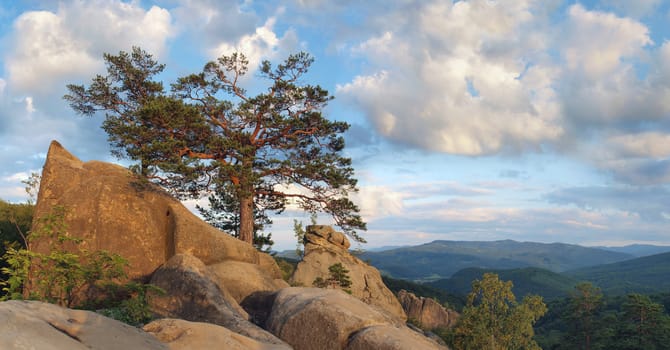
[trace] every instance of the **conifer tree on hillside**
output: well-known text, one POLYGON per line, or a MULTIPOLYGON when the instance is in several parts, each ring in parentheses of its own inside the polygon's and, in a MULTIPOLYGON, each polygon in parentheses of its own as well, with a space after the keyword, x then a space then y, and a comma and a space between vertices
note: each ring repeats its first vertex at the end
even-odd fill
POLYGON ((620 340, 615 348, 620 349, 647 349, 651 350, 660 349, 666 349, 670 348, 670 318, 664 312, 663 305, 652 302, 648 296, 639 294, 628 294, 626 302, 622 304, 622 310, 623 312, 621 325, 616 338, 620 340))
POLYGON ((570 298, 569 310, 566 317, 570 322, 571 328, 569 333, 565 340, 565 344, 570 344, 573 348, 578 349, 591 350, 594 343, 598 343, 602 337, 598 323, 600 313, 604 306, 603 295, 601 289, 588 282, 581 282, 575 286, 570 298))
POLYGON ((501 281, 496 274, 485 273, 482 279, 473 281, 472 290, 468 296, 467 303, 453 331, 453 345, 455 349, 476 350, 540 349, 539 345, 533 340, 534 333, 533 324, 548 311, 540 296, 533 295, 525 296, 521 303, 517 302, 515 296, 512 292, 512 281, 501 281))
POLYGON ((321 111, 333 97, 318 85, 303 84, 303 80, 314 60, 306 53, 293 54, 276 67, 267 61, 262 63, 257 74, 268 82, 266 92, 251 96, 241 85, 242 77, 248 72, 248 62, 244 55, 236 53, 206 64, 202 72, 180 78, 172 85, 170 94, 165 92, 162 83, 154 79, 165 69, 152 56, 139 48, 133 48, 131 53, 121 52, 117 55, 104 54, 108 75, 97 75, 88 87, 81 85, 68 85, 69 94, 64 97, 78 113, 92 117, 99 111, 106 113, 103 125, 116 155, 139 161, 138 171, 182 196, 209 193, 216 199, 233 200, 239 220, 238 238, 249 243, 253 241, 256 214, 268 210, 281 212, 290 201, 310 212, 326 212, 354 240, 365 242, 355 231, 366 229, 358 208, 348 197, 349 193, 357 191, 351 160, 343 156, 344 140, 341 135, 350 127, 347 123, 325 119, 321 111))

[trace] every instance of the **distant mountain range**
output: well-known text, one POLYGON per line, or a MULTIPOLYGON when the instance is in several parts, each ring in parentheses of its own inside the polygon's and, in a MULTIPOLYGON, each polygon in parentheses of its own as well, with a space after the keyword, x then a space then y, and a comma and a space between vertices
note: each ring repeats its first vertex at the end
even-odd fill
MULTIPOLYGON (((648 294, 670 292, 670 246, 632 245, 621 247, 588 247, 559 243, 548 244, 508 240, 484 242, 470 241, 447 241, 442 240, 416 246, 389 247, 385 250, 367 251, 360 256, 378 269, 396 288, 414 289, 418 292, 444 301, 451 296, 464 296, 470 291, 472 281, 481 278, 486 271, 498 274, 502 280, 512 280, 514 294, 519 298, 529 294, 538 294, 549 300, 568 296, 579 281, 589 281, 611 295, 621 295, 633 292, 648 294), (431 295, 424 288, 434 288, 431 295), (443 295, 434 290, 439 290, 448 293, 443 295), (419 286, 411 281, 425 283, 419 286)), ((299 259, 293 249, 276 254, 291 259, 299 259)), ((449 303, 457 303, 452 299, 449 303)))
POLYGON ((615 263, 578 269, 565 272, 565 275, 578 280, 584 280, 589 281, 598 286, 605 292, 613 294, 641 293, 645 294, 663 292, 670 292, 670 252, 633 259, 615 263))
POLYGON ((620 247, 607 247, 603 246, 599 247, 592 247, 595 248, 617 252, 628 254, 632 255, 636 257, 641 257, 659 254, 663 253, 670 252, 670 246, 645 245, 639 244, 634 244, 620 247))
POLYGON ((427 283, 425 285, 458 295, 465 295, 470 292, 472 280, 481 279, 485 272, 497 273, 501 280, 512 281, 514 294, 520 298, 528 294, 537 294, 542 296, 547 300, 569 296, 575 285, 581 281, 588 281, 599 287, 605 293, 609 295, 623 295, 631 293, 652 294, 670 292, 670 252, 620 262, 558 273, 535 267, 503 270, 472 268, 467 268, 459 271, 450 278, 427 283))
POLYGON ((610 295, 622 295, 633 292, 648 294, 670 292, 670 252, 640 257, 635 256, 664 250, 669 247, 634 245, 618 248, 614 252, 607 248, 590 248, 574 245, 556 243, 548 244, 506 240, 489 242, 437 241, 418 246, 397 248, 379 252, 365 252, 362 257, 390 277, 423 282, 426 287, 438 289, 454 295, 466 295, 471 289, 472 280, 480 279, 487 272, 497 273, 502 280, 512 280, 514 294, 519 298, 529 294, 538 294, 549 300, 568 296, 578 282, 589 281, 610 295))
POLYGON ((368 261, 384 274, 397 278, 418 281, 433 281, 450 277, 460 270, 467 268, 494 269, 516 269, 530 267, 542 268, 554 272, 562 272, 581 268, 618 262, 635 258, 632 254, 568 244, 558 243, 550 244, 507 240, 483 242, 471 241, 445 241, 441 240, 417 246, 405 247, 377 252, 368 251, 362 254, 361 258, 368 261))
POLYGON ((513 293, 520 299, 529 294, 535 294, 540 295, 546 300, 567 297, 574 287, 579 281, 571 277, 544 269, 531 267, 517 269, 501 270, 473 268, 467 268, 459 271, 450 278, 437 280, 426 284, 431 287, 437 288, 458 295, 466 295, 471 291, 472 281, 482 278, 483 274, 488 272, 497 274, 502 281, 512 281, 513 285, 513 293))

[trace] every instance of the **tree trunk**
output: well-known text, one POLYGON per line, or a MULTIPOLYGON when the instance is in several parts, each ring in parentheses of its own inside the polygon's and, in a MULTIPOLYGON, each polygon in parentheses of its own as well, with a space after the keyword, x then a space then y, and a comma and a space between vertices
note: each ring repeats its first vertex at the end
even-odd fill
POLYGON ((253 245, 254 225, 254 210, 253 193, 247 192, 242 195, 240 199, 240 208, 239 217, 240 221, 239 234, 239 239, 253 245))

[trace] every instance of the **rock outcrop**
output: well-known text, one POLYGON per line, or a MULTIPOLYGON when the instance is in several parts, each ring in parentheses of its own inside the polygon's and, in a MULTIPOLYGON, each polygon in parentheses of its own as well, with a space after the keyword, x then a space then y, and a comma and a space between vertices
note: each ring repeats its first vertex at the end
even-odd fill
POLYGON ((205 322, 222 326, 242 335, 265 343, 284 344, 281 340, 263 329, 248 321, 249 315, 239 306, 235 300, 225 288, 216 284, 211 278, 211 273, 205 265, 198 259, 189 255, 177 254, 154 273, 150 283, 167 291, 165 296, 154 295, 149 299, 152 310, 157 314, 163 317, 178 318, 190 321, 205 322))
MULTIPOLYGON (((0 303, 0 349, 36 348, 41 349, 185 349, 208 348, 246 349, 391 349, 440 349, 440 345, 405 326, 406 317, 399 302, 383 283, 378 271, 348 253, 349 243, 345 235, 325 226, 309 226, 305 241, 305 256, 293 276, 293 282, 310 287, 317 277, 328 278, 330 266, 340 262, 349 272, 352 296, 340 290, 289 287, 272 257, 206 224, 158 187, 140 179, 123 167, 98 161, 82 162, 53 141, 43 170, 41 186, 35 211, 35 218, 49 214, 54 206, 63 206, 66 210, 65 223, 71 236, 81 238, 83 249, 111 251, 129 260, 129 278, 153 284, 165 290, 166 295, 150 295, 149 302, 156 315, 169 318, 155 321, 144 327, 153 335, 90 312, 70 310, 47 304, 26 302, 0 303)), ((33 240, 33 249, 44 252, 49 241, 33 240)))
POLYGON ((340 290, 293 287, 284 289, 276 293, 273 307, 266 324, 268 329, 298 350, 361 349, 441 349, 442 347, 405 326, 403 321, 361 301, 340 290))
POLYGON ((239 303, 241 303, 252 294, 260 292, 271 292, 283 288, 289 287, 289 284, 282 279, 281 276, 272 276, 266 273, 262 266, 238 261, 230 260, 207 266, 211 277, 220 286, 228 290, 233 298, 239 303))
POLYGON ((67 309, 55 305, 34 301, 7 301, 0 303, 0 349, 7 350, 32 349, 47 350, 84 350, 88 349, 109 350, 128 350, 132 349, 161 350, 169 349, 156 338, 138 329, 89 311, 67 309))
POLYGON ((350 288, 352 295, 367 304, 375 306, 402 320, 406 320, 406 316, 400 304, 394 295, 384 284, 378 270, 350 254, 348 250, 350 243, 343 233, 334 231, 330 226, 314 225, 306 227, 305 241, 305 254, 302 261, 298 265, 292 277, 292 284, 311 287, 317 276, 326 279, 329 274, 329 267, 340 262, 349 272, 348 274, 352 282, 350 288))
POLYGON ((396 350, 419 350, 442 349, 447 349, 447 347, 436 342, 406 327, 402 328, 385 325, 366 327, 353 335, 352 336, 345 350, 368 350, 373 349, 396 350))
MULTIPOLYGON (((50 214, 54 206, 62 206, 66 211, 65 222, 69 235, 83 239, 80 247, 90 250, 104 250, 121 255, 129 261, 129 278, 155 284, 168 292, 166 296, 152 298, 152 306, 158 315, 197 321, 209 322, 227 327, 234 332, 268 343, 285 344, 270 333, 248 321, 249 316, 238 304, 251 294, 270 293, 289 285, 281 279, 281 272, 272 257, 258 251, 251 245, 225 234, 201 220, 163 190, 118 165, 96 161, 83 162, 64 149, 58 142, 54 141, 50 146, 43 170, 38 198, 34 216, 38 218, 50 214)), ((33 241, 33 250, 45 252, 50 242, 46 238, 33 241)), ((33 224, 37 229, 41 222, 37 218, 33 224)))
MULTIPOLYGON (((282 278, 280 271, 271 256, 259 252, 252 246, 220 232, 197 217, 181 204, 158 187, 140 179, 127 169, 117 165, 96 161, 83 162, 68 152, 58 142, 52 141, 42 173, 39 195, 34 215, 35 219, 48 214, 56 204, 62 206, 67 210, 66 222, 70 235, 85 239, 81 246, 90 250, 107 250, 121 255, 130 261, 130 278, 147 279, 161 265, 176 254, 181 253, 193 255, 208 265, 230 260, 258 265, 272 279, 282 278)), ((43 250, 46 245, 38 241, 33 246, 38 251, 43 250)))
POLYGON ((412 293, 401 289, 398 293, 398 299, 407 315, 408 319, 416 321, 421 328, 428 330, 432 330, 440 328, 451 328, 456 322, 459 316, 457 312, 446 309, 436 301, 430 298, 418 297, 412 293))
POLYGON ((263 343, 233 332, 223 327, 207 323, 196 322, 192 322, 176 319, 161 319, 152 322, 144 326, 143 329, 157 338, 168 346, 170 350, 216 349, 237 350, 292 350, 289 345, 263 343))

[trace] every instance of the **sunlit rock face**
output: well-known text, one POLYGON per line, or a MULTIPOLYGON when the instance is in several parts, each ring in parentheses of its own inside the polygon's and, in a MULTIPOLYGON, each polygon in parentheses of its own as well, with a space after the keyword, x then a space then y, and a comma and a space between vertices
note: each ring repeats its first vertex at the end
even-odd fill
POLYGON ((430 298, 418 297, 412 293, 403 290, 398 291, 398 298, 409 319, 417 322, 423 329, 430 330, 441 328, 450 328, 454 326, 459 316, 457 312, 446 309, 436 301, 430 298))
POLYGON ((54 350, 84 350, 88 349, 117 350, 143 349, 150 350, 168 350, 168 347, 152 336, 136 328, 89 311, 68 309, 51 304, 35 301, 8 301, 0 303, 0 349, 12 350, 27 349, 54 350))
POLYGON ((444 349, 444 347, 407 327, 403 321, 340 290, 313 288, 293 287, 283 289, 276 293, 273 307, 266 324, 267 329, 298 350, 318 349, 323 350, 386 349, 444 349))
MULTIPOLYGON (((67 212, 65 222, 71 235, 85 239, 81 247, 92 250, 106 250, 121 255, 130 262, 129 277, 147 280, 154 271, 177 253, 194 255, 206 265, 210 265, 230 260, 258 265, 270 279, 281 279, 281 273, 275 262, 269 255, 259 252, 252 246, 223 233, 200 219, 159 187, 139 178, 127 169, 117 165, 98 161, 83 162, 63 148, 58 142, 54 141, 50 147, 43 170, 35 214, 36 218, 49 214, 54 206, 63 206, 67 212)), ((32 247, 38 251, 46 249, 49 243, 37 240, 32 247)), ((34 224, 39 225, 37 218, 34 224)))
POLYGON ((292 284, 311 287, 316 277, 327 278, 329 274, 329 267, 338 263, 342 264, 349 272, 348 274, 351 280, 350 290, 352 295, 367 304, 372 305, 402 320, 406 320, 406 316, 400 304, 396 298, 383 282, 378 270, 349 253, 348 249, 351 244, 343 233, 335 231, 331 226, 313 225, 306 228, 305 240, 305 254, 302 261, 298 265, 292 277, 292 284))

